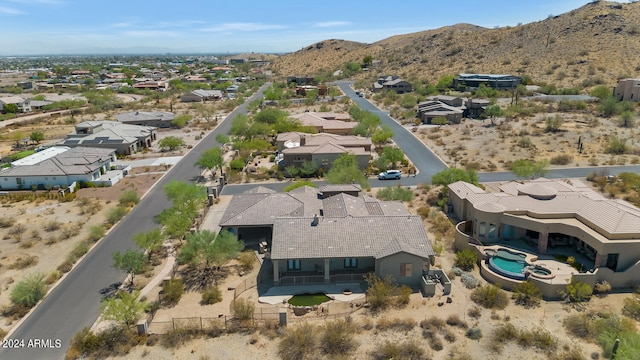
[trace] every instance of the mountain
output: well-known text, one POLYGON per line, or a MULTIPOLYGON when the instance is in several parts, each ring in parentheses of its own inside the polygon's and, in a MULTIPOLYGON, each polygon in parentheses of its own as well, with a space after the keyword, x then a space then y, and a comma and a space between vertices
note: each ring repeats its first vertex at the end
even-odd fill
POLYGON ((375 74, 398 75, 409 80, 419 78, 434 82, 443 75, 463 73, 501 73, 529 75, 537 82, 543 81, 564 87, 603 84, 613 85, 620 77, 637 77, 640 72, 638 57, 640 53, 640 2, 625 3, 594 1, 572 11, 540 21, 516 26, 490 29, 468 24, 460 24, 410 34, 398 35, 369 44, 332 39, 320 42, 274 60, 272 67, 277 75, 306 75, 313 76, 330 73, 342 67, 345 62, 361 62, 365 56, 371 56, 376 60, 380 60, 380 66, 374 69, 375 74))

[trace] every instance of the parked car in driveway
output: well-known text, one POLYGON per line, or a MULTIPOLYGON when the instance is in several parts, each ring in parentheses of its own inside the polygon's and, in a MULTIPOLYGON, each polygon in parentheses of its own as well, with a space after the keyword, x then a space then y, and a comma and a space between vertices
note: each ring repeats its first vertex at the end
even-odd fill
POLYGON ((387 170, 387 171, 380 173, 378 177, 379 180, 400 179, 401 177, 401 172, 398 170, 387 170))

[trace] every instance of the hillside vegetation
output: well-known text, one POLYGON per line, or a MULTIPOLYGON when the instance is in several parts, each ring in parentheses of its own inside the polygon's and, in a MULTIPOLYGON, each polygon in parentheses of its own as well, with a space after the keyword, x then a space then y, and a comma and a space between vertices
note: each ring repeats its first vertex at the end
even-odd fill
MULTIPOLYGON (((282 76, 295 75, 326 76, 343 67, 346 62, 362 62, 365 55, 381 62, 369 75, 390 74, 398 75, 409 80, 422 79, 434 81, 444 75, 463 73, 506 73, 530 76, 536 82, 555 83, 558 87, 591 86, 599 84, 614 85, 619 78, 636 76, 640 71, 637 55, 640 51, 640 2, 622 3, 599 1, 590 3, 572 11, 536 22, 510 27, 489 29, 469 24, 459 24, 432 30, 395 36, 370 44, 333 39, 320 42, 274 60, 272 67, 276 74, 282 76)), ((358 76, 367 76, 365 71, 358 76)))

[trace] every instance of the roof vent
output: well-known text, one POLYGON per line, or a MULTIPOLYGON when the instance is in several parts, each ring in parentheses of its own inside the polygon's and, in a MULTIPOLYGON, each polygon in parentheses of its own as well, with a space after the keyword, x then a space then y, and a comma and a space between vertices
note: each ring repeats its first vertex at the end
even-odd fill
POLYGON ((313 221, 312 219, 311 226, 317 226, 319 222, 319 218, 317 214, 314 214, 313 221))

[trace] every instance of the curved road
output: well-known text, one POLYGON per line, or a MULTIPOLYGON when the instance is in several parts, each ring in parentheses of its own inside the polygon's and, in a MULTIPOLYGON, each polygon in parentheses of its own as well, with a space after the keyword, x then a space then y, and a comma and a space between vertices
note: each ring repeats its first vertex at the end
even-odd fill
POLYGON ((0 359, 23 359, 27 360, 46 359, 63 359, 71 338, 83 328, 92 326, 99 314, 100 301, 107 295, 115 291, 124 278, 122 273, 112 268, 112 254, 118 251, 125 251, 133 246, 130 238, 138 232, 152 230, 160 225, 154 222, 154 217, 166 208, 171 206, 163 191, 163 186, 171 180, 192 181, 200 175, 200 169, 193 165, 203 152, 209 148, 220 145, 215 141, 215 136, 220 133, 227 134, 231 126, 231 119, 241 113, 247 114, 249 103, 262 97, 262 92, 270 84, 265 84, 262 88, 227 116, 217 128, 208 135, 164 175, 133 210, 100 241, 87 255, 46 297, 37 307, 11 334, 10 339, 25 340, 25 346, 17 349, 0 349, 0 359), (28 341, 35 339, 51 339, 53 346, 28 348, 28 341), (56 340, 60 341, 61 346, 56 348, 56 340))
MULTIPOLYGON (((392 186, 399 183, 404 186, 412 186, 422 183, 431 183, 431 177, 436 173, 447 168, 446 164, 406 128, 389 116, 387 112, 381 110, 364 98, 357 96, 351 87, 352 81, 337 81, 332 84, 335 84, 361 108, 377 115, 381 118, 383 124, 390 126, 394 132, 393 139, 419 171, 415 177, 405 177, 400 180, 389 180, 383 181, 370 177, 369 182, 372 187, 383 187, 392 186)), ((640 165, 589 167, 556 169, 550 170, 544 176, 548 178, 576 178, 585 177, 593 172, 614 175, 624 172, 640 172, 640 165)), ((510 172, 478 173, 480 182, 508 181, 522 179, 510 172)), ((221 194, 226 195, 239 194, 258 185, 259 184, 240 184, 226 185, 221 194)), ((260 185, 281 192, 289 183, 288 180, 275 183, 261 183, 260 185)), ((313 181, 319 186, 326 185, 325 181, 313 181)))

